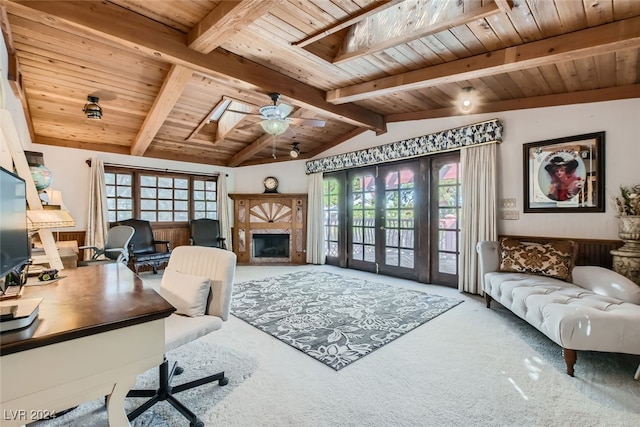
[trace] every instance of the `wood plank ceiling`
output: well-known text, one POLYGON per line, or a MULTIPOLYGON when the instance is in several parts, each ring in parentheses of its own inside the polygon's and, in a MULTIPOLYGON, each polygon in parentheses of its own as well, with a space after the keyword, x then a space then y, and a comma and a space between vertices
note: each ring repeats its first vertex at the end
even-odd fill
POLYGON ((9 79, 13 89, 20 95, 35 143, 234 167, 287 160, 292 143, 299 143, 302 158, 310 158, 367 130, 385 133, 386 123, 465 114, 458 106, 464 93, 475 97, 473 112, 491 112, 635 97, 640 97, 640 0, 254 0, 232 1, 202 0, 20 1, 0 0, 2 30, 10 55, 9 79), (258 107, 272 104, 269 93, 281 93, 280 101, 292 107, 289 131, 274 138, 261 129, 258 107), (88 96, 97 96, 104 113, 101 120, 88 120, 82 110, 88 96), (324 121, 325 127, 308 126, 308 119, 324 121), (222 116, 209 119, 219 106, 222 116))

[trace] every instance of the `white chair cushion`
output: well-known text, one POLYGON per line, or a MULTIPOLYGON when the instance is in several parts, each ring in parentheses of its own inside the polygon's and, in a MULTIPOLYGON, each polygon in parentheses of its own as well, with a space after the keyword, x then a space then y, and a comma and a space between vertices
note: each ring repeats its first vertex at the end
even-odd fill
POLYGON ((221 318, 214 316, 207 315, 198 317, 188 317, 180 315, 174 313, 165 319, 165 351, 169 351, 203 336, 222 327, 223 322, 221 318))
POLYGON ((640 305, 640 286, 615 271, 596 266, 576 266, 573 271, 573 282, 580 287, 590 290, 597 294, 611 297, 635 304, 640 305))
POLYGON ((207 301, 210 288, 210 278, 202 276, 195 276, 178 272, 178 271, 168 267, 164 271, 159 294, 176 308, 176 314, 180 314, 192 317, 203 316, 207 306, 207 301))

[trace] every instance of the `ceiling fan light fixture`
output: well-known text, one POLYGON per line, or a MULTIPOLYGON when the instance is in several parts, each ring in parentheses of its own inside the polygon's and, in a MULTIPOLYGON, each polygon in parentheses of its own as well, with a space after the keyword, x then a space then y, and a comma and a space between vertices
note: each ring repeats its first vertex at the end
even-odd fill
POLYGON ((298 146, 299 144, 300 143, 296 142, 292 144, 293 146, 291 150, 290 151, 290 156, 293 158, 298 158, 298 157, 300 154, 300 150, 298 146))
POLYGON ((87 118, 93 120, 100 120, 102 117, 102 109, 99 104, 99 98, 94 96, 87 96, 87 102, 84 106, 82 111, 86 114, 87 118))
POLYGON ((274 136, 279 135, 285 132, 288 128, 289 124, 286 120, 280 119, 266 119, 259 122, 264 131, 269 134, 274 136))

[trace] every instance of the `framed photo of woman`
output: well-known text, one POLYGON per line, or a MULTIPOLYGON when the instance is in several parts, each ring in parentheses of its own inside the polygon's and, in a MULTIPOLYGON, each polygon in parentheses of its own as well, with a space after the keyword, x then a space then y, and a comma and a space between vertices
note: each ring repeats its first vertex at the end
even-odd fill
POLYGON ((524 198, 524 213, 591 212, 604 212, 605 188, 604 154, 605 132, 599 132, 523 144, 524 198))

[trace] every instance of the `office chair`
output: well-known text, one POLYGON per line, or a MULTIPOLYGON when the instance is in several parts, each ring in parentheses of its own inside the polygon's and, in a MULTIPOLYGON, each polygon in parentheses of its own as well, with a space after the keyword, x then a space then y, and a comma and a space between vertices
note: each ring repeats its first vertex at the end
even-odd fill
POLYGON ((139 273, 139 268, 143 266, 150 266, 156 275, 158 267, 167 263, 171 254, 170 242, 165 240, 155 240, 150 222, 145 220, 135 219, 130 219, 121 221, 116 224, 130 226, 134 228, 135 232, 128 246, 129 252, 129 256, 128 265, 135 273, 139 273), (159 245, 162 249, 158 250, 159 245))
POLYGON ((223 249, 227 249, 225 242, 225 238, 221 237, 220 226, 219 222, 220 221, 206 218, 191 220, 189 228, 190 230, 190 236, 189 241, 191 245, 222 248, 223 249))
POLYGON ((81 246, 77 249, 91 249, 93 252, 91 259, 79 262, 77 266, 85 266, 103 263, 109 263, 122 262, 127 265, 129 257, 128 246, 135 231, 133 227, 127 226, 115 226, 108 230, 105 243, 104 248, 99 248, 95 246, 81 246))
MULTIPOLYGON (((236 254, 222 249, 197 246, 179 246, 173 250, 168 264, 164 272, 160 289, 160 294, 177 308, 176 312, 165 319, 165 352, 169 351, 221 328, 222 323, 229 318, 233 283, 236 265, 236 254), (205 314, 200 315, 199 310, 205 314)), ((228 381, 223 372, 175 386, 170 385, 173 377, 184 371, 175 361, 170 371, 166 356, 159 368, 159 388, 155 390, 131 390, 126 397, 150 397, 150 399, 128 415, 128 420, 132 421, 159 401, 166 400, 190 421, 190 426, 205 426, 200 419, 174 396, 177 393, 215 381, 221 386, 227 385, 228 381)))

